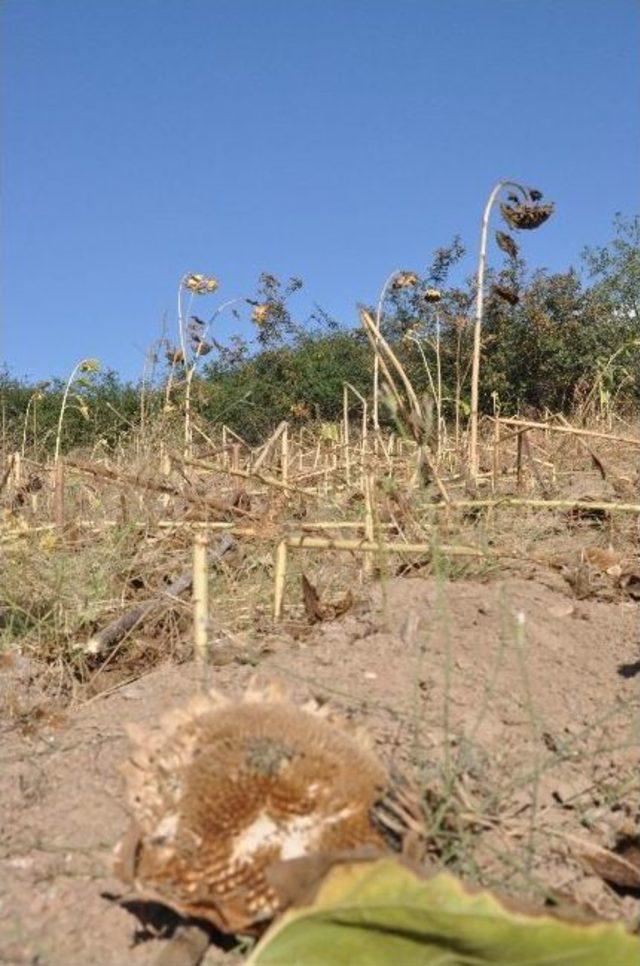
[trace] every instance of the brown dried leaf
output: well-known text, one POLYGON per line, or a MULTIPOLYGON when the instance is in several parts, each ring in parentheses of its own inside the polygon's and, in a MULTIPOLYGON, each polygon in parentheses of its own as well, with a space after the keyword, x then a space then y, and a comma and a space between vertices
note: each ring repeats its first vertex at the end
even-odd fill
POLYGON ((607 473, 604 466, 602 462, 599 458, 593 451, 590 447, 587 447, 592 463, 599 473, 602 479, 605 480, 607 479, 607 473))
POLYGON ((301 578, 305 611, 310 620, 314 622, 332 620, 343 615, 353 605, 353 597, 350 589, 342 599, 332 604, 322 602, 315 586, 309 581, 304 573, 301 578))
POLYGON ((344 597, 333 605, 333 609, 334 613, 332 617, 336 618, 341 616, 349 610, 353 604, 353 596, 351 591, 349 590, 344 597))
POLYGON ((495 236, 498 247, 513 259, 517 258, 519 251, 517 244, 511 236, 504 232, 500 231, 496 231, 495 236))
POLYGON ((389 786, 371 809, 371 819, 391 848, 412 860, 420 862, 424 859, 427 849, 427 838, 424 814, 419 795, 416 790, 400 773, 392 772, 389 786))
POLYGON ((395 571, 395 576, 400 577, 422 572, 433 563, 431 556, 426 556, 410 562, 405 561, 400 564, 395 571))
MULTIPOLYGON (((597 525, 604 523, 610 519, 610 515, 608 511, 600 507, 595 507, 591 508, 575 506, 568 510, 566 515, 570 525, 582 523, 597 525)), ((588 495, 580 495, 581 502, 595 502, 599 497, 592 497, 588 495)))
POLYGON ((315 587, 308 579, 305 574, 302 574, 301 581, 302 586, 304 607, 307 615, 312 622, 323 621, 323 610, 321 606, 319 596, 315 587))
POLYGON ((232 500, 232 506, 247 511, 251 510, 251 496, 245 489, 239 489, 234 494, 232 500))
POLYGON ((621 563, 622 559, 621 555, 611 548, 604 549, 596 547, 583 549, 582 556, 584 561, 599 571, 613 577, 619 577, 622 572, 622 568, 621 563))
POLYGON ((623 840, 617 847, 620 851, 615 852, 591 842, 579 839, 572 836, 570 842, 572 849, 577 857, 583 861, 599 876, 605 881, 621 888, 636 890, 640 888, 640 841, 637 837, 623 840))

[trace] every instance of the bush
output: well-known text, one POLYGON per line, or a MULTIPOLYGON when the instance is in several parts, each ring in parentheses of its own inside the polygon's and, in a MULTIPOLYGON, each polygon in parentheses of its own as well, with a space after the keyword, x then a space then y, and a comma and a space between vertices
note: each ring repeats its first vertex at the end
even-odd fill
MULTIPOLYGON (((484 317, 480 409, 490 412, 494 392, 504 413, 522 410, 568 410, 580 402, 602 412, 616 402, 637 407, 640 396, 640 218, 616 217, 614 238, 608 246, 584 250, 581 268, 559 273, 530 272, 517 250, 488 275, 484 317)), ((259 442, 284 418, 298 424, 308 420, 337 421, 342 415, 342 385, 347 381, 368 398, 371 391, 372 351, 363 331, 341 328, 317 308, 306 327, 294 322, 285 303, 302 283, 294 277, 284 288, 274 276, 263 274, 253 310, 261 309, 254 353, 242 339, 233 335, 226 346, 212 343, 218 354, 193 381, 193 402, 196 415, 214 424, 224 423, 252 444, 259 442)), ((439 344, 445 416, 468 413, 474 280, 447 288, 448 277, 465 253, 458 238, 438 251, 424 274, 405 272, 405 285, 390 287, 381 320, 383 333, 392 343, 418 392, 428 392, 436 371, 436 340, 439 344), (440 288, 440 302, 424 300, 427 288, 440 288)), ((72 388, 61 439, 63 451, 77 446, 115 445, 122 436, 138 429, 141 421, 141 388, 122 381, 114 372, 79 379, 72 388)), ((4 453, 26 445, 39 456, 53 451, 64 385, 61 380, 35 386, 4 371, 0 377, 4 453)), ((167 387, 164 379, 144 392, 146 417, 163 412, 167 387)), ((179 364, 172 373, 170 396, 176 422, 183 407, 184 375, 179 364)))

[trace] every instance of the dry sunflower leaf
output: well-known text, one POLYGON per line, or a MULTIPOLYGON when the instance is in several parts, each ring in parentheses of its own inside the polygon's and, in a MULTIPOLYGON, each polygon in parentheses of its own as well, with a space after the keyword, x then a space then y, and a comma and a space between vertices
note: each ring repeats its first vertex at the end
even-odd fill
POLYGON ((636 836, 623 838, 617 845, 615 851, 603 847, 595 843, 572 836, 567 836, 571 849, 576 856, 584 862, 599 876, 607 882, 623 889, 640 890, 640 837, 636 836))
POLYGON ((301 580, 305 612, 312 622, 331 620, 343 615, 353 604, 353 598, 350 590, 343 599, 332 604, 322 602, 316 588, 303 573, 301 580))
POLYGON ((592 547, 583 549, 581 556, 585 562, 599 571, 613 577, 619 577, 622 573, 622 556, 612 548, 604 548, 592 547))
POLYGON ((495 236, 498 247, 513 259, 517 258, 519 251, 518 247, 514 239, 506 233, 501 231, 496 231, 495 236))
POLYGON ((310 620, 315 621, 313 622, 322 620, 322 610, 320 605, 319 596, 315 587, 303 573, 301 580, 305 611, 310 620))

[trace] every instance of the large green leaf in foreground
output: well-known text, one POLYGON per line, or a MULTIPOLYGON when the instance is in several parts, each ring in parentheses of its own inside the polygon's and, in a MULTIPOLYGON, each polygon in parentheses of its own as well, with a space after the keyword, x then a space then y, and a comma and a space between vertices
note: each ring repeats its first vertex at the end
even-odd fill
POLYGON ((288 911, 265 935, 248 961, 254 966, 295 966, 390 966, 485 964, 579 966, 640 966, 640 942, 617 923, 584 924, 564 921, 547 915, 530 915, 509 910, 488 892, 471 892, 454 877, 446 872, 424 880, 391 858, 372 862, 335 865, 324 880, 312 905, 288 911))

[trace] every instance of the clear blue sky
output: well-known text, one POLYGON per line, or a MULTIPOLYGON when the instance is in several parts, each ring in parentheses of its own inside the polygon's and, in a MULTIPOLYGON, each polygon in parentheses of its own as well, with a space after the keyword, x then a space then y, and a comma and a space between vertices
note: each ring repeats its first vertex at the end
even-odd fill
POLYGON ((510 176, 540 186, 557 204, 557 216, 541 230, 523 237, 523 248, 533 264, 561 268, 575 260, 583 245, 607 241, 613 213, 638 211, 640 190, 639 6, 636 0, 5 0, 2 4, 3 124, 3 309, 0 352, 14 374, 41 378, 67 372, 78 359, 88 355, 134 379, 140 373, 145 348, 158 336, 163 315, 175 323, 175 288, 184 270, 212 272, 221 278, 221 296, 249 295, 260 270, 304 277, 306 287, 295 303, 301 315, 315 301, 345 322, 354 323, 357 300, 373 300, 387 273, 396 267, 423 268, 433 247, 447 243, 456 231, 475 248, 483 202, 495 179, 510 176))

